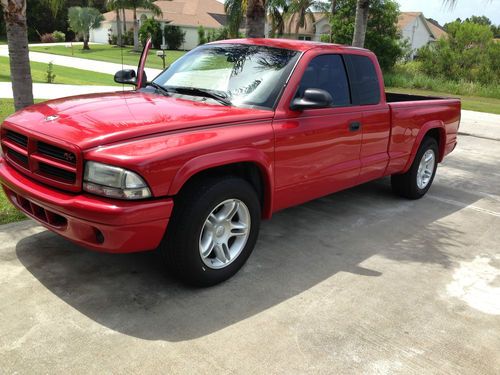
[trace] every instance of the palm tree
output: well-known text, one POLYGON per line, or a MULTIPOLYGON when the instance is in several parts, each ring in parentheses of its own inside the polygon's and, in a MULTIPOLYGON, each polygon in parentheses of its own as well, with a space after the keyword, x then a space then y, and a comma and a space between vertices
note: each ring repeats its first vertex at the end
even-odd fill
POLYGON ((368 14, 369 10, 370 0, 357 0, 356 10, 355 23, 353 38, 352 45, 356 47, 364 47, 368 18, 368 14))
POLYGON ((246 36, 250 38, 261 38, 265 37, 265 32, 266 10, 265 0, 247 0, 246 21, 246 36))
POLYGON ((83 50, 89 50, 89 38, 90 30, 99 27, 104 19, 103 15, 99 11, 98 9, 89 7, 71 7, 68 11, 68 22, 71 29, 76 33, 82 35, 83 39, 83 50))
POLYGON ((107 0, 106 5, 109 10, 114 10, 116 14, 116 18, 117 38, 117 43, 118 47, 123 45, 122 38, 122 29, 120 13, 123 8, 124 1, 122 0, 107 0))
POLYGON ((6 26, 11 75, 15 109, 18 110, 33 104, 32 80, 30 66, 28 44, 26 16, 26 0, 1 0, 1 5, 6 26))
POLYGON ((270 36, 273 37, 279 37, 283 35, 285 31, 285 16, 288 12, 288 4, 287 0, 269 0, 266 5, 267 5, 269 15, 271 23, 270 36))
POLYGON ((139 21, 137 17, 137 9, 140 8, 148 10, 152 12, 156 16, 161 16, 162 12, 160 8, 155 4, 153 0, 125 0, 125 8, 132 9, 133 11, 134 33, 134 51, 140 51, 139 44, 139 21))
POLYGON ((224 8, 227 18, 228 29, 230 37, 238 37, 240 27, 247 9, 247 0, 226 0, 224 3, 224 8))
POLYGON ((287 18, 288 17, 290 20, 288 33, 292 33, 291 26, 295 20, 295 28, 294 32, 297 34, 300 28, 306 28, 309 22, 314 24, 315 18, 311 8, 316 7, 319 5, 316 0, 295 0, 289 5, 287 18))
POLYGON ((43 1, 49 8, 51 12, 54 19, 56 19, 58 12, 62 9, 66 2, 66 0, 43 0, 43 1))

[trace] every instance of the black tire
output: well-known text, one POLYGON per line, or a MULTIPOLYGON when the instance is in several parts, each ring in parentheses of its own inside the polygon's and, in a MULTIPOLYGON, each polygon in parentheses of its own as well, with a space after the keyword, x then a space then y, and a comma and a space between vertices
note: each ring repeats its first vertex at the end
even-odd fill
POLYGON ((260 227, 261 211, 260 203, 254 188, 246 181, 240 178, 230 176, 226 177, 206 179, 191 184, 182 191, 176 199, 172 216, 164 239, 158 250, 166 264, 168 270, 184 283, 195 286, 209 286, 217 284, 233 276, 244 264, 250 255, 255 245, 260 227), (238 199, 244 203, 248 209, 251 221, 249 235, 243 249, 233 261, 223 268, 213 269, 207 266, 202 259, 199 248, 200 235, 208 215, 222 202, 229 199, 238 199))
POLYGON ((437 169, 437 162, 439 153, 437 141, 431 137, 425 137, 423 140, 412 164, 410 168, 406 173, 391 175, 391 183, 393 192, 403 197, 410 199, 418 199, 424 196, 431 186, 437 169), (417 183, 417 174, 420 162, 424 154, 427 150, 431 150, 434 152, 435 162, 431 177, 429 181, 425 187, 421 189, 417 183))

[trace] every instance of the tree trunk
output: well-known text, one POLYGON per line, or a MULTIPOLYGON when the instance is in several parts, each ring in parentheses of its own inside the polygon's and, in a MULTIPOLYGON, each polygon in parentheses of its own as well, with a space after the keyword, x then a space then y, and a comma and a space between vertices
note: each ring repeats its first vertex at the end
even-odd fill
POLYGON ((357 0, 357 4, 355 20, 355 25, 352 46, 363 48, 365 40, 367 26, 369 6, 370 0, 357 0))
MULTIPOLYGON (((331 0, 331 19, 335 16, 336 10, 336 8, 337 0, 331 0)), ((333 43, 334 37, 333 33, 333 29, 331 26, 331 21, 330 23, 330 43, 333 43)))
POLYGON ((122 40, 122 29, 120 17, 120 10, 118 9, 116 9, 116 18, 117 36, 117 44, 118 46, 122 46, 123 45, 122 40))
POLYGON ((9 55, 11 75, 15 109, 18 110, 33 104, 32 78, 31 74, 28 45, 26 17, 26 0, 1 0, 7 33, 9 55))
POLYGON ((83 37, 83 50, 90 50, 89 43, 89 35, 87 34, 86 33, 83 37))
POLYGON ((265 37, 265 18, 266 14, 264 0, 248 0, 247 6, 246 17, 246 36, 249 38, 261 38, 265 37))
POLYGON ((126 20, 126 10, 124 7, 122 10, 123 18, 122 16, 123 20, 123 32, 125 35, 127 31, 126 20))
POLYGON ((138 52, 140 51, 139 44, 139 20, 137 19, 137 15, 136 8, 134 8, 133 11, 133 21, 134 28, 133 26, 134 44, 134 51, 138 52))
POLYGON ((331 0, 331 16, 333 17, 335 14, 336 10, 336 6, 337 0, 331 0))

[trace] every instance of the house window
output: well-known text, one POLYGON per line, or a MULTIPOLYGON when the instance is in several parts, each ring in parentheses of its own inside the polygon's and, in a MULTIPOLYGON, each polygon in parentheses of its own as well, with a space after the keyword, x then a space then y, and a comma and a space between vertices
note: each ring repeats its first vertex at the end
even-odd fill
POLYGON ((311 37, 309 36, 298 36, 298 40, 300 40, 311 41, 311 37))

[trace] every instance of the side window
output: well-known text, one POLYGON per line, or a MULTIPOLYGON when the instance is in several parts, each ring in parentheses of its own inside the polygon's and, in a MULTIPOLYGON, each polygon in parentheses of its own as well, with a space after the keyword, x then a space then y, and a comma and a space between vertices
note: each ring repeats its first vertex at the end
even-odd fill
POLYGON ((367 105, 378 104, 380 101, 380 85, 374 65, 371 59, 367 56, 355 55, 345 55, 351 85, 353 100, 353 104, 358 105, 367 105))
POLYGON ((330 54, 331 55, 321 55, 314 58, 309 64, 303 76, 297 93, 297 97, 302 97, 306 89, 311 88, 316 88, 325 90, 330 93, 333 99, 334 106, 346 106, 351 104, 350 91, 345 68, 342 56, 330 54))

